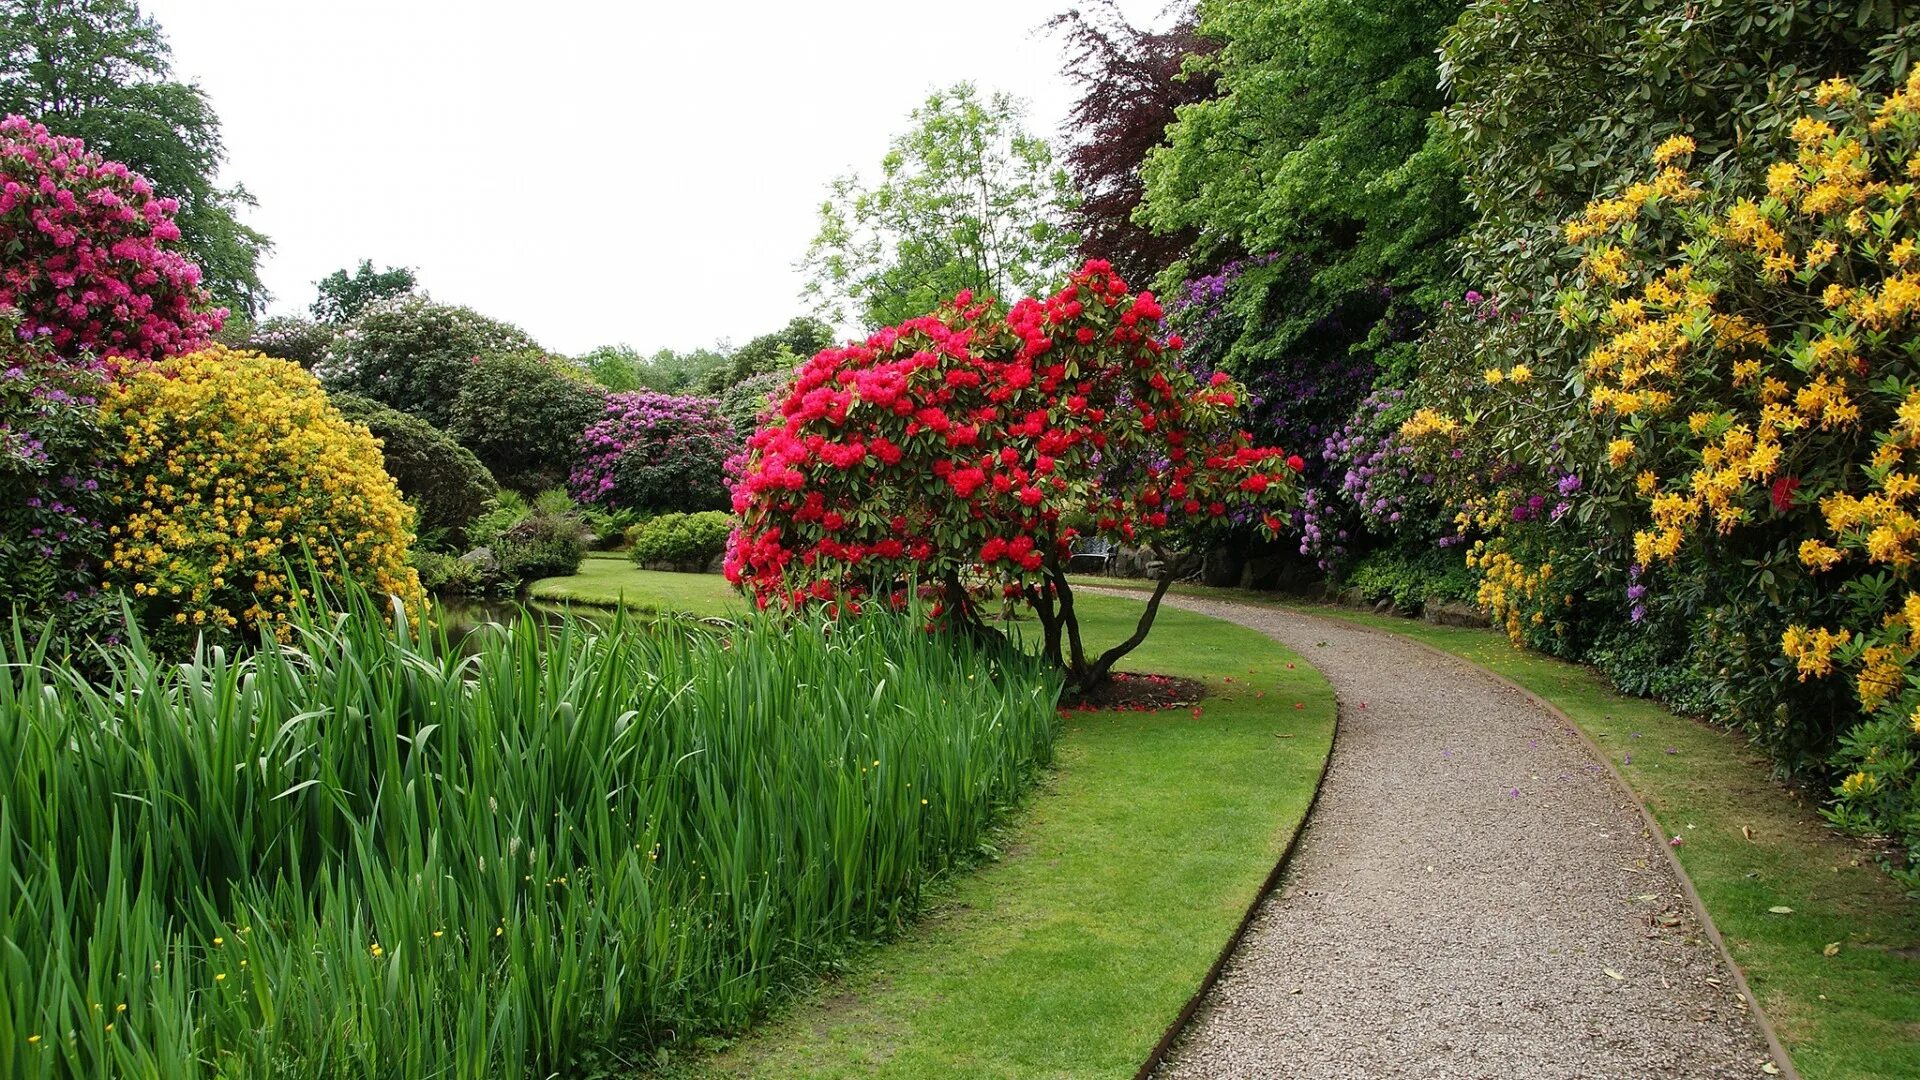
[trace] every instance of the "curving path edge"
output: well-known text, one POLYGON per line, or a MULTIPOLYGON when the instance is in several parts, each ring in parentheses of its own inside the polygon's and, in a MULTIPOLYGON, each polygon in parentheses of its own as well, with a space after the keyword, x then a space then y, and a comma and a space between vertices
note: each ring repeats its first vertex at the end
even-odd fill
POLYGON ((1517 686, 1421 643, 1350 624, 1269 607, 1169 595, 1165 603, 1249 626, 1291 647, 1329 679, 1340 702, 1340 727, 1322 789, 1277 890, 1263 900, 1203 1005, 1154 1074, 1171 1080, 1249 1078, 1713 1078, 1792 1074, 1691 892, 1642 809, 1576 728, 1517 686))

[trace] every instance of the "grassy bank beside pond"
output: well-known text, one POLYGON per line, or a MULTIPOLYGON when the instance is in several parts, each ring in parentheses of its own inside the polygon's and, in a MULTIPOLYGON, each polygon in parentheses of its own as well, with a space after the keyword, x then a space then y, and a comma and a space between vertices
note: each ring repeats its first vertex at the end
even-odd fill
POLYGON ((548 604, 617 608, 650 614, 685 614, 704 617, 744 613, 746 605, 721 575, 654 571, 639 568, 623 555, 594 552, 583 561, 579 574, 535 580, 528 588, 528 599, 548 604))
MULTIPOLYGON (((1269 595, 1181 585, 1179 593, 1288 607, 1405 635, 1480 664, 1554 703, 1593 737, 1668 833, 1682 840, 1675 852, 1806 1080, 1920 1077, 1920 904, 1906 897, 1863 847, 1827 828, 1813 799, 1772 779, 1765 758, 1734 733, 1670 713, 1656 702, 1619 695, 1588 669, 1515 648, 1497 631, 1442 626, 1337 608, 1287 604, 1269 595)), ((1089 578, 1086 584, 1140 588, 1144 583, 1089 578)))

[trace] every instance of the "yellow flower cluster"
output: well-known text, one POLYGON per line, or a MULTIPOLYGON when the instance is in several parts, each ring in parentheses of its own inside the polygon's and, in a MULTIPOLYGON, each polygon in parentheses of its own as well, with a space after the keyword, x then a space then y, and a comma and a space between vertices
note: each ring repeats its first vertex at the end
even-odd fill
POLYGON ((1548 588, 1554 573, 1551 558, 1533 567, 1509 553, 1503 540, 1497 539, 1477 541, 1466 557, 1467 566, 1478 571, 1480 580, 1476 592, 1476 602, 1500 624, 1515 644, 1521 644, 1527 627, 1543 627, 1547 621, 1547 609, 1554 599, 1548 588))
MULTIPOLYGON (((1675 559, 1691 536, 1732 533, 1751 522, 1794 515, 1818 533, 1798 540, 1798 561, 1816 574, 1832 571, 1854 558, 1905 579, 1920 558, 1920 390, 1908 390, 1920 328, 1920 68, 1898 90, 1876 101, 1845 80, 1828 80, 1813 95, 1825 113, 1799 117, 1787 131, 1791 147, 1765 174, 1764 192, 1701 187, 1684 170, 1693 144, 1676 135, 1655 151, 1656 179, 1595 202, 1565 228, 1569 242, 1583 246, 1585 283, 1561 304, 1562 320, 1595 334, 1583 366, 1593 415, 1613 466, 1634 469, 1647 520, 1634 536, 1635 558, 1648 566, 1675 559), (1661 199, 1702 204, 1685 215, 1650 215, 1648 209, 1661 199)), ((1829 676, 1844 657, 1869 712, 1906 691, 1910 664, 1920 649, 1920 599, 1911 599, 1881 622, 1830 628, 1791 627, 1779 643, 1803 679, 1829 676)), ((1524 592, 1525 572, 1503 569, 1505 593, 1524 592)))
POLYGON ((1438 435, 1450 437, 1459 432, 1461 425, 1457 420, 1443 415, 1434 409, 1424 407, 1415 411, 1410 418, 1403 423, 1399 433, 1404 437, 1415 441, 1438 435))
POLYGON ((216 346, 136 371, 123 379, 102 405, 103 425, 123 438, 118 496, 123 514, 106 567, 111 584, 128 592, 156 626, 252 633, 267 627, 284 636, 289 610, 307 591, 287 574, 310 552, 318 570, 333 583, 350 577, 372 591, 404 599, 410 612, 422 611, 424 597, 416 573, 407 563, 413 513, 384 469, 380 447, 364 428, 348 423, 330 405, 315 378, 293 363, 216 346))

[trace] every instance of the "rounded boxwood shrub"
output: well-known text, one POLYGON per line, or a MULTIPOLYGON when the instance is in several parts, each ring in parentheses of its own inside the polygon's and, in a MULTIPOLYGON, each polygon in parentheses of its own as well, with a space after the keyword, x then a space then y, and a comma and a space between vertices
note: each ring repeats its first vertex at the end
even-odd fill
POLYGON ((668 513, 635 525, 627 531, 626 536, 631 547, 630 556, 635 563, 646 567, 698 571, 703 571, 714 559, 722 554, 734 524, 732 516, 726 512, 708 511, 695 513, 668 513))
POLYGON ((318 369, 330 390, 357 393, 424 420, 444 430, 450 428, 453 406, 477 358, 492 353, 538 349, 534 341, 518 327, 486 317, 466 307, 436 303, 423 295, 409 294, 371 305, 339 337, 318 369))
POLYGON ((435 548, 463 550, 468 541, 467 529, 474 520, 490 508, 497 486, 492 475, 471 451, 425 421, 355 394, 331 394, 332 403, 346 420, 366 427, 381 443, 384 468, 418 510, 417 533, 422 543, 435 548))
POLYGON ((607 398, 606 391, 588 380, 572 363, 533 351, 485 355, 468 364, 468 374, 453 405, 448 433, 472 451, 502 485, 527 494, 562 486, 574 462, 581 434, 601 411, 607 398))
POLYGON ((679 512, 719 509, 728 505, 725 463, 741 451, 742 441, 714 398, 635 391, 608 395, 603 414, 580 436, 580 463, 572 472, 569 485, 576 499, 604 507, 679 512))
POLYGON ((0 121, 0 250, 5 250, 5 272, 0 274, 0 305, 18 308, 28 333, 46 336, 60 354, 147 359, 200 347, 221 325, 225 310, 208 310, 211 298, 201 286, 201 270, 179 252, 181 233, 174 220, 178 201, 158 196, 147 179, 86 149, 82 140, 50 134, 47 128, 15 115, 0 121))
POLYGON ((343 419, 312 376, 291 362, 216 346, 130 372, 103 400, 101 417, 123 465, 114 487, 121 515, 105 566, 111 583, 133 601, 144 625, 168 645, 180 646, 197 634, 244 636, 265 629, 284 634, 289 611, 307 592, 288 572, 310 552, 318 574, 330 583, 352 580, 377 593, 400 597, 412 612, 424 601, 417 575, 408 564, 413 512, 383 468, 380 447, 366 429, 343 419))

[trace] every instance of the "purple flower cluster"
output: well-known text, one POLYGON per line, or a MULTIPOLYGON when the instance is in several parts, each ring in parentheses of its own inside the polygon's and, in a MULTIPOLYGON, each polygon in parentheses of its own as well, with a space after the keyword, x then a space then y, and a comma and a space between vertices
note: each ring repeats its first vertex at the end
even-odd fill
POLYGON ((1354 410, 1349 420, 1321 441, 1322 483, 1304 492, 1302 508, 1296 515, 1301 534, 1301 554, 1315 558, 1322 569, 1333 573, 1347 552, 1348 543, 1356 529, 1383 538, 1433 530, 1437 508, 1432 490, 1436 477, 1418 466, 1415 449, 1397 433, 1404 391, 1384 388, 1367 395, 1354 410))
MULTIPOLYGON (((15 324, 14 333, 0 335, 0 593, 35 622, 52 622, 56 637, 71 644, 103 632, 115 609, 98 587, 103 552, 109 550, 108 524, 113 508, 110 490, 115 458, 98 420, 97 401, 106 384, 106 365, 85 354, 65 359, 51 352, 47 334, 25 332, 15 324)), ((18 316, 0 312, 0 327, 18 316)))
POLYGON ((576 500, 610 508, 663 509, 709 508, 688 503, 724 502, 724 470, 726 462, 740 451, 740 439, 715 398, 672 395, 643 390, 609 394, 602 418, 588 427, 580 439, 580 462, 572 472, 569 485, 576 500))

